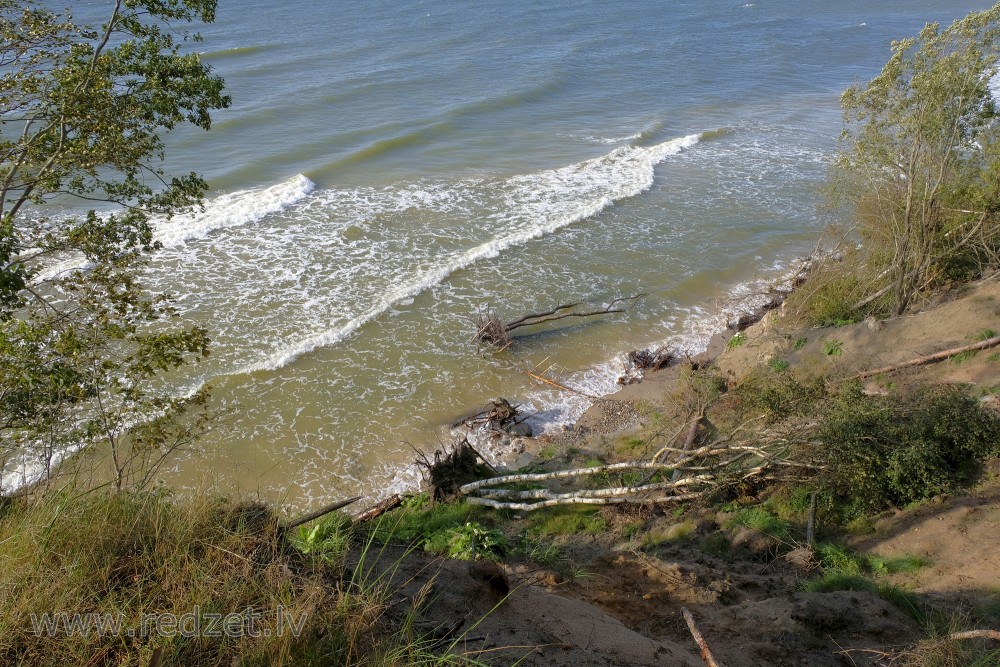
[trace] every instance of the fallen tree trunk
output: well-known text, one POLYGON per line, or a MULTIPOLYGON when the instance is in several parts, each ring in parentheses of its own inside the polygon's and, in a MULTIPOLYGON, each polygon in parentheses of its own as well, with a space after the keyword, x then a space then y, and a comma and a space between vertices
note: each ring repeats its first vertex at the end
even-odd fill
POLYGON ((337 502, 326 506, 320 509, 302 516, 284 525, 284 530, 289 531, 297 527, 330 513, 348 506, 362 498, 358 496, 346 500, 337 502))
POLYGON ((377 518, 386 512, 400 506, 403 498, 400 494, 393 494, 374 506, 356 516, 352 521, 352 525, 363 523, 377 518))
POLYGON ((975 630, 952 633, 949 637, 949 639, 956 640, 979 639, 990 639, 1000 641, 1000 631, 987 629, 982 630, 975 630))
POLYGON ((562 500, 551 500, 536 502, 522 503, 506 502, 474 496, 467 498, 466 503, 492 507, 498 509, 520 511, 532 511, 540 508, 572 504, 605 505, 628 503, 639 504, 655 504, 686 501, 701 497, 704 492, 694 492, 675 496, 656 496, 647 498, 615 497, 600 498, 578 497, 562 500))
POLYGON ((861 379, 910 367, 924 365, 944 360, 962 353, 970 351, 976 351, 1000 345, 1000 336, 995 336, 978 343, 950 349, 940 352, 920 357, 903 362, 856 374, 853 379, 861 379))
MULTIPOLYGON (((523 473, 478 480, 462 485, 459 490, 469 503, 511 510, 529 511, 557 505, 578 504, 600 505, 629 502, 638 504, 653 503, 673 503, 700 497, 727 484, 741 484, 748 480, 803 479, 822 467, 788 458, 791 441, 781 438, 775 438, 762 443, 730 443, 717 441, 692 449, 699 420, 695 420, 682 447, 664 447, 658 455, 673 453, 676 459, 668 463, 655 460, 631 461, 585 468, 580 468, 544 473, 523 473), (614 485, 610 480, 602 486, 584 481, 598 475, 648 469, 651 473, 631 484, 620 481, 614 485), (513 484, 549 482, 562 480, 590 487, 581 489, 549 488, 520 489, 498 488, 513 484), (651 482, 658 473, 661 479, 651 482)), ((794 444, 798 446, 812 444, 798 439, 794 444)))

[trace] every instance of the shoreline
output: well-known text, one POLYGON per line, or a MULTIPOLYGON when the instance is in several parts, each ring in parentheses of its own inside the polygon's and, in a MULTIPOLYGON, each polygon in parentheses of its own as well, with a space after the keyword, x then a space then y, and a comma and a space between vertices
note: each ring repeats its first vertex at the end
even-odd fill
MULTIPOLYGON (((460 419, 448 430, 453 438, 468 437, 482 458, 492 467, 513 471, 532 464, 543 451, 553 446, 571 447, 576 442, 595 435, 612 436, 640 428, 642 424, 640 412, 641 407, 661 403, 665 391, 677 378, 678 373, 688 362, 699 366, 712 363, 726 350, 729 339, 763 320, 771 312, 779 308, 793 291, 804 283, 814 262, 813 256, 799 256, 774 275, 737 284, 726 295, 732 300, 742 287, 768 285, 768 290, 749 293, 731 309, 718 308, 704 319, 725 321, 724 327, 713 332, 699 351, 655 343, 640 350, 620 351, 613 359, 622 362, 634 352, 647 352, 654 355, 660 351, 670 351, 671 360, 661 367, 634 370, 623 364, 626 375, 618 374, 617 389, 599 396, 589 396, 568 387, 562 391, 575 394, 591 402, 574 418, 565 422, 547 423, 543 429, 527 436, 484 429, 462 428, 460 419), (631 371, 633 380, 621 382, 631 371)), ((692 334, 683 332, 669 340, 689 341, 692 334)), ((394 489, 379 496, 379 500, 388 495, 407 491, 394 489)), ((417 489, 424 489, 426 481, 421 475, 417 489)), ((532 413, 525 421, 531 425, 537 424, 532 413)), ((403 469, 411 469, 416 464, 410 464, 403 469)))

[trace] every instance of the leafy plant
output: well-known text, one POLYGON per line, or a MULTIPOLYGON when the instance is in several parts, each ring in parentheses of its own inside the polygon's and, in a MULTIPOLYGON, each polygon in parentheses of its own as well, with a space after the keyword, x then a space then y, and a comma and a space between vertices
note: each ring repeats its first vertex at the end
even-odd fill
POLYGON ((208 184, 196 174, 170 175, 162 167, 166 149, 162 134, 185 123, 208 130, 212 111, 230 106, 221 81, 188 45, 200 38, 188 30, 189 24, 214 21, 216 0, 140 0, 111 3, 110 16, 101 28, 75 24, 71 15, 50 11, 48 2, 0 2, 0 60, 4 67, 0 109, 0 396, 0 459, 39 457, 48 476, 62 451, 96 443, 109 459, 113 486, 118 490, 145 488, 166 455, 193 442, 206 428, 207 389, 189 398, 170 399, 161 393, 157 376, 208 355, 208 336, 205 328, 172 328, 168 321, 176 314, 167 295, 149 294, 141 285, 145 259, 157 247, 151 218, 187 212, 201 203, 208 184), (79 268, 53 274, 45 272, 55 262, 69 262, 79 268), (53 205, 86 209, 52 215, 53 205), (94 201, 113 206, 98 215, 94 201))
POLYGON ((744 345, 747 341, 747 337, 745 332, 738 332, 729 339, 726 344, 727 349, 735 349, 744 345))
POLYGON ((864 396, 856 383, 840 394, 821 424, 818 432, 829 467, 828 489, 848 507, 848 518, 892 506, 899 506, 955 490, 969 479, 981 460, 1000 454, 1000 419, 975 400, 955 389, 941 388, 923 389, 914 393, 889 396, 864 396))
POLYGON ((829 356, 841 356, 843 342, 832 339, 830 339, 823 342, 823 353, 829 356))
POLYGON ((346 517, 339 515, 328 517, 312 526, 300 526, 297 538, 293 543, 298 549, 304 553, 316 556, 331 564, 340 564, 346 556, 350 542, 349 532, 350 520, 346 517))
POLYGON ((927 24, 917 37, 892 42, 892 55, 880 74, 865 85, 854 85, 841 96, 847 125, 837 166, 847 204, 853 209, 863 241, 858 259, 877 280, 870 283, 871 299, 886 294, 892 314, 902 314, 921 290, 947 280, 974 275, 996 257, 1000 229, 994 208, 998 195, 995 180, 1000 134, 995 122, 996 108, 989 85, 1000 55, 1000 4, 986 11, 972 13, 943 29, 936 23, 927 24))
POLYGON ((429 551, 443 553, 452 558, 462 560, 497 559, 504 555, 506 548, 506 541, 503 535, 499 530, 485 528, 476 522, 467 522, 462 526, 451 528, 428 538, 424 543, 424 548, 429 551))

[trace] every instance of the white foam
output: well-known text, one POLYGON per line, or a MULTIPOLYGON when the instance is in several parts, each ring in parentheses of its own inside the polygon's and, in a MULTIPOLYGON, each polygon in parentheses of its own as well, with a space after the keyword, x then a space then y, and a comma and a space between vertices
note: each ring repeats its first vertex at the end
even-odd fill
POLYGON ((271 214, 279 212, 306 198, 315 189, 315 184, 303 175, 299 174, 283 182, 266 188, 254 188, 221 195, 206 203, 204 211, 177 216, 169 220, 154 221, 154 238, 166 248, 176 247, 189 241, 204 238, 214 231, 246 225, 258 221, 271 214))
POLYGON ((58 278, 62 277, 67 274, 77 271, 86 271, 94 267, 94 263, 89 261, 82 253, 69 253, 61 256, 57 259, 47 264, 32 277, 32 284, 35 285, 58 278))
MULTIPOLYGON (((257 361, 239 368, 234 375, 264 370, 275 370, 316 349, 338 343, 397 304, 414 297, 429 288, 440 283, 453 273, 482 260, 496 257, 507 249, 524 244, 596 214, 622 199, 640 194, 653 184, 655 166, 668 157, 697 144, 702 135, 693 134, 649 147, 621 147, 604 156, 558 169, 510 178, 498 184, 496 193, 505 199, 505 205, 488 218, 495 228, 510 231, 462 252, 454 252, 437 260, 432 267, 413 274, 396 288, 385 292, 368 307, 345 322, 298 339, 257 361)), ((421 191, 420 196, 398 196, 397 206, 412 206, 448 198, 421 191)))
MULTIPOLYGON (((258 221, 271 214, 279 212, 303 200, 314 190, 315 184, 303 175, 299 174, 286 181, 270 187, 247 189, 221 195, 205 204, 204 210, 174 217, 169 220, 153 218, 154 238, 165 248, 175 248, 191 240, 202 239, 217 230, 242 226, 258 221)), ((95 266, 81 252, 63 253, 48 262, 33 276, 32 285, 55 279, 75 271, 87 271, 95 266)))

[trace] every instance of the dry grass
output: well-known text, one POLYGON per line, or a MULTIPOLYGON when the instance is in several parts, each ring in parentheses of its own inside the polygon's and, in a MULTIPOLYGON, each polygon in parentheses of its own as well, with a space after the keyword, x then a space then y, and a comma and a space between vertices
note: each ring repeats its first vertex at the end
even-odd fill
POLYGON ((304 554, 287 542, 271 509, 257 503, 202 499, 184 504, 159 495, 91 494, 73 499, 66 494, 44 498, 31 505, 9 505, 0 518, 0 665, 147 665, 158 654, 159 665, 399 665, 441 660, 421 650, 419 640, 388 620, 385 603, 391 593, 380 581, 367 578, 362 568, 345 568, 345 559, 322 558, 322 553, 304 554), (248 608, 260 616, 253 623, 260 636, 250 636, 245 623, 242 632, 230 637, 182 636, 176 633, 129 632, 142 628, 144 616, 152 614, 225 614, 245 612, 248 608), (31 614, 98 613, 121 622, 120 632, 67 633, 63 626, 49 637, 32 626, 31 614), (276 632, 281 610, 286 621, 303 623, 300 633, 276 632))

